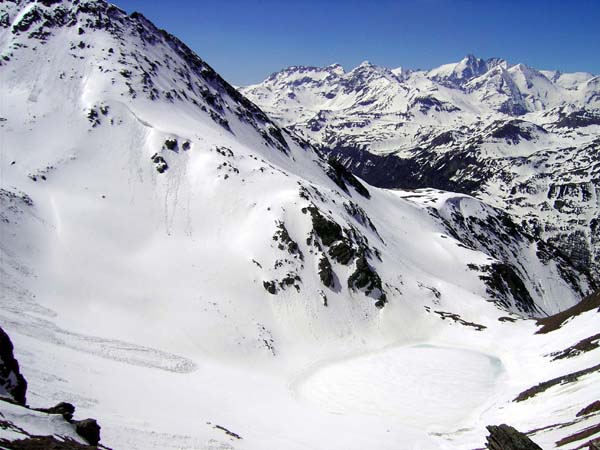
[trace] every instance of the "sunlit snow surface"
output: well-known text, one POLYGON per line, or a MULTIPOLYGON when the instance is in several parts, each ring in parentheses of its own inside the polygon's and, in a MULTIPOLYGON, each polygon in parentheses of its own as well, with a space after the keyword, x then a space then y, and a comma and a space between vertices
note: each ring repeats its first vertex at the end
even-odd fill
POLYGON ((436 432, 447 432, 456 430, 471 415, 479 411, 490 398, 503 370, 501 361, 495 357, 470 350, 422 345, 407 347, 395 347, 337 362, 332 362, 313 368, 299 380, 296 389, 300 397, 334 414, 356 413, 395 418, 403 424, 436 432))
MULTIPOLYGON (((148 100, 136 72, 125 79, 120 72, 133 69, 132 53, 168 63, 157 68, 155 82, 160 89, 179 89, 188 67, 174 50, 160 41, 154 46, 140 42, 135 21, 126 31, 122 43, 100 29, 79 36, 76 26, 59 29, 43 44, 5 28, 0 35, 3 50, 14 54, 0 69, 0 124, 2 193, 0 323, 13 340, 16 356, 29 383, 28 402, 37 408, 68 400, 77 406, 76 418, 95 417, 102 426, 102 443, 117 450, 221 449, 282 450, 446 449, 482 447, 486 425, 507 422, 525 431, 548 425, 548 420, 570 420, 597 392, 594 375, 574 385, 560 386, 521 405, 510 402, 519 392, 539 382, 595 364, 594 352, 553 363, 545 354, 568 347, 600 328, 597 314, 584 315, 551 335, 536 335, 533 321, 500 322, 498 318, 511 314, 490 301, 478 272, 467 266, 493 263, 488 254, 467 248, 451 236, 430 211, 458 201, 473 215, 488 211, 479 201, 441 192, 393 192, 369 187, 370 200, 352 190, 344 194, 323 171, 323 162, 313 150, 299 146, 286 134, 287 154, 264 141, 268 121, 259 130, 233 113, 237 105, 230 96, 218 91, 231 132, 190 101, 148 100), (314 204, 345 227, 358 229, 382 255, 369 261, 387 285, 388 305, 378 310, 372 297, 346 287, 352 267, 332 263, 339 282, 334 289, 325 289, 317 273, 318 252, 305 242, 313 227, 299 188, 310 190, 314 204), (303 263, 277 268, 289 254, 280 250, 272 238, 281 220, 304 253, 303 263), (301 275, 300 293, 291 288, 273 296, 264 289, 263 281, 279 277, 289 266, 301 275), (351 201, 362 208, 376 226, 377 233, 347 213, 344 204, 351 201), (102 104, 110 106, 100 125, 91 126, 88 112, 102 104), (487 327, 481 331, 440 316, 436 311, 456 313, 465 321, 487 327), (190 143, 189 150, 174 152, 163 147, 167 138, 190 143), (168 162, 169 170, 159 174, 151 158, 158 151, 168 162), (217 424, 241 435, 241 440, 224 433, 217 424), (132 83, 139 96, 132 98, 126 83, 132 83), (228 147, 231 157, 218 152, 216 147, 228 147)), ((522 262, 551 295, 549 311, 572 305, 578 298, 551 264, 540 264, 534 246, 519 249, 522 262)), ((573 427, 534 436, 545 448, 590 420, 573 427)), ((5 1, 0 7, 18 10, 19 5, 5 1)), ((206 80, 197 76, 194 80, 206 88, 206 80)), ((19 20, 11 9, 8 20, 19 20)))

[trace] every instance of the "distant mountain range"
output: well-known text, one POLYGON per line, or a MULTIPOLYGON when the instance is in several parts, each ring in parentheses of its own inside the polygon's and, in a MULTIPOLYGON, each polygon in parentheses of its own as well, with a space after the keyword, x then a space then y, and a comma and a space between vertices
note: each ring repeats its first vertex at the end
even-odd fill
POLYGON ((569 256, 580 270, 591 272, 597 282, 600 277, 600 78, 590 73, 566 73, 536 70, 523 64, 512 65, 499 58, 485 60, 469 55, 457 63, 447 64, 429 71, 415 71, 403 68, 389 69, 365 62, 348 73, 339 65, 324 67, 291 67, 274 74, 258 85, 243 87, 241 91, 281 124, 341 161, 347 168, 370 183, 380 187, 419 188, 431 187, 474 195, 508 212, 532 235, 549 241, 569 256))

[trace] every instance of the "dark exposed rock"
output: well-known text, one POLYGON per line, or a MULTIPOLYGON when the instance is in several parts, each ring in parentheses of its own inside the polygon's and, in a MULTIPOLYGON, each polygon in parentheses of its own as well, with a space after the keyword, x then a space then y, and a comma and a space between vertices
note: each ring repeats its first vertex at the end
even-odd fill
POLYGON ((88 113, 87 116, 88 120, 92 125, 92 127, 95 127, 101 124, 97 110, 95 108, 91 108, 88 113))
POLYGON ((331 264, 326 256, 323 254, 319 261, 318 269, 318 273, 322 283, 327 287, 333 288, 334 284, 334 275, 331 264))
POLYGON ((62 402, 50 408, 39 408, 35 410, 43 412, 50 414, 57 414, 61 415, 65 420, 70 421, 73 419, 73 415, 75 411, 75 407, 71 404, 66 402, 62 402))
POLYGON ((301 278, 298 274, 293 272, 289 272, 280 280, 278 284, 281 289, 285 289, 292 286, 299 292, 300 292, 300 287, 299 283, 301 282, 301 278))
POLYGON ((349 264, 352 259, 355 255, 354 249, 345 241, 339 241, 330 247, 329 251, 329 255, 336 261, 341 264, 345 265, 349 264))
MULTIPOLYGON (((71 439, 60 440, 52 436, 35 436, 30 438, 8 441, 0 438, 0 445, 3 449, 12 450, 96 450, 99 448, 95 445, 89 445, 81 444, 71 439)), ((105 446, 104 449, 108 450, 105 446)))
POLYGON ((388 188, 414 189, 421 188, 433 188, 471 194, 475 192, 480 185, 491 173, 486 170, 482 170, 481 164, 469 149, 457 149, 452 152, 435 158, 428 149, 417 147, 412 150, 413 157, 409 158, 401 158, 394 154, 384 155, 375 155, 359 147, 339 147, 323 149, 329 156, 339 161, 350 171, 373 186, 388 188), (457 172, 463 173, 461 177, 454 177, 457 172))
POLYGON ((487 267, 487 273, 481 276, 488 286, 488 294, 496 298, 503 304, 508 307, 510 298, 513 298, 519 308, 526 312, 536 312, 537 308, 535 303, 525 285, 515 270, 511 265, 504 263, 495 263, 487 267))
POLYGON ((577 417, 581 417, 587 415, 600 411, 600 400, 596 400, 587 406, 581 409, 576 415, 577 417))
POLYGON ((591 336, 580 341, 576 344, 560 352, 552 353, 551 356, 553 356, 553 360, 555 360, 574 357, 586 352, 593 350, 600 347, 600 333, 595 335, 591 336))
POLYGON ((540 134, 547 134, 546 130, 539 126, 531 123, 520 120, 512 120, 507 122, 496 122, 489 127, 491 130, 491 137, 498 139, 502 139, 512 144, 517 144, 523 140, 528 141, 535 139, 534 131, 540 134))
MULTIPOLYGON (((61 402, 53 407, 45 409, 38 409, 34 410, 50 414, 61 415, 65 420, 73 425, 77 433, 92 446, 83 445, 68 438, 59 440, 52 436, 31 436, 13 423, 0 420, 0 428, 7 429, 12 429, 27 437, 23 439, 10 441, 0 438, 0 447, 10 450, 81 450, 96 448, 100 440, 100 427, 94 419, 88 419, 77 421, 72 420, 75 408, 71 403, 61 402)), ((12 343, 4 331, 0 327, 0 395, 5 393, 10 396, 4 400, 16 403, 24 408, 24 412, 30 410, 25 404, 25 397, 27 385, 24 377, 20 374, 18 363, 14 357, 12 343)))
POLYGON ((224 431, 227 435, 238 440, 241 440, 242 438, 240 435, 220 425, 215 425, 214 428, 224 431))
POLYGON ((359 206, 355 203, 351 201, 344 203, 344 207, 347 213, 353 217, 357 222, 364 226, 369 228, 381 239, 375 226, 365 211, 359 206))
POLYGON ((100 430, 101 428, 98 424, 96 420, 88 418, 83 420, 73 422, 76 432, 90 444, 93 445, 97 445, 100 441, 100 430))
POLYGON ((22 405, 26 405, 26 397, 27 383, 20 371, 18 362, 14 356, 12 343, 8 335, 0 327, 0 396, 12 400, 18 404, 22 405))
POLYGON ((600 363, 587 369, 582 370, 564 375, 538 384, 520 393, 514 400, 516 402, 524 401, 537 395, 556 385, 571 383, 576 381, 581 377, 596 372, 600 371, 600 363))
POLYGON ((263 281, 263 286, 267 292, 268 292, 273 295, 275 295, 277 292, 277 287, 275 281, 263 281))
POLYGON ((177 149, 178 145, 178 143, 177 139, 171 139, 171 138, 165 140, 164 147, 168 149, 173 151, 177 149))
POLYGON ((472 322, 466 321, 459 316, 458 314, 444 311, 437 311, 433 311, 440 316, 443 320, 450 319, 457 323, 467 327, 471 327, 477 330, 477 331, 481 331, 487 328, 486 326, 472 322))
MULTIPOLYGON (((559 440, 555 443, 557 448, 562 447, 568 444, 579 441, 592 436, 600 432, 600 424, 594 424, 579 431, 571 435, 566 437, 559 440)), ((575 448, 577 449, 584 449, 587 447, 588 450, 598 450, 600 443, 600 439, 596 438, 589 441, 575 448)))
POLYGON ((386 295, 383 291, 381 279, 375 270, 370 266, 363 251, 357 259, 355 269, 348 279, 348 287, 354 290, 361 289, 365 289, 366 296, 376 292, 377 298, 376 307, 383 307, 387 301, 386 295))
POLYGON ((498 426, 488 426, 487 429, 490 434, 487 438, 486 448, 490 450, 543 450, 524 434, 509 425, 502 424, 498 426))
POLYGON ((553 124, 558 128, 577 128, 584 127, 592 125, 600 125, 600 112, 596 111, 578 110, 563 116, 556 122, 553 124))
POLYGON ((351 185, 359 194, 366 198, 370 198, 370 193, 358 179, 342 164, 334 158, 330 158, 326 170, 327 175, 343 190, 349 194, 347 184, 351 185))
POLYGON ((161 156, 156 153, 151 157, 151 159, 156 165, 156 170, 161 174, 165 172, 168 168, 169 167, 165 159, 161 156))
POLYGON ((433 139, 432 139, 430 143, 430 147, 436 147, 446 145, 451 143, 454 142, 454 133, 450 131, 446 131, 448 132, 443 132, 438 135, 433 139))
POLYGON ((459 111, 459 108, 447 102, 442 101, 432 96, 428 95, 426 96, 419 96, 414 99, 411 104, 412 107, 418 107, 421 112, 425 114, 426 113, 433 109, 434 111, 439 112, 444 111, 446 112, 459 111))
POLYGON ((537 321, 537 325, 541 325, 541 329, 537 331, 537 334, 546 333, 559 329, 562 325, 565 322, 569 319, 585 312, 596 309, 600 313, 600 291, 596 291, 596 292, 586 297, 580 302, 572 307, 552 316, 540 319, 537 321))
POLYGON ((337 223, 323 216, 317 207, 313 205, 307 208, 311 215, 314 232, 320 239, 324 245, 328 246, 337 241, 343 239, 342 230, 341 226, 337 223))
POLYGON ((304 258, 303 254, 298 245, 291 237, 284 223, 279 221, 277 224, 277 229, 273 237, 274 241, 278 242, 278 248, 281 250, 285 250, 291 255, 297 255, 302 261, 304 258))

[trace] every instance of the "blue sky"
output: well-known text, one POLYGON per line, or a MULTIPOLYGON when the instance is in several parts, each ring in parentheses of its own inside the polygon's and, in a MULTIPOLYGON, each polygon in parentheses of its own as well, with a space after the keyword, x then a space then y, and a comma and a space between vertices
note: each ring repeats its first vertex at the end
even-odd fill
POLYGON ((410 1, 374 0, 292 0, 176 0, 111 0, 115 4, 129 12, 139 11, 160 27, 179 37, 230 82, 237 85, 259 82, 271 73, 291 65, 326 65, 337 62, 349 70, 365 60, 388 67, 429 68, 459 60, 469 52, 481 57, 502 57, 512 63, 522 62, 536 68, 600 73, 600 0, 520 0, 414 0, 410 1))

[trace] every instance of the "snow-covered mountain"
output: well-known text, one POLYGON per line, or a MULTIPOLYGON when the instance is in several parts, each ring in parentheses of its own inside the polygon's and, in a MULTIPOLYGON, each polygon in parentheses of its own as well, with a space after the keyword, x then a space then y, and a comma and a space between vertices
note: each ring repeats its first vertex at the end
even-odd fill
MULTIPOLYGON (((597 413, 588 411, 598 374, 594 362, 598 316, 592 307, 549 334, 534 334, 539 328, 531 317, 545 317, 572 307, 594 288, 592 281, 551 245, 531 235, 507 213, 469 195, 436 190, 387 190, 370 186, 271 119, 226 82, 185 45, 138 14, 130 15, 100 0, 0 2, 0 141, 2 145, 0 207, 0 324, 11 338, 21 371, 28 383, 27 403, 40 409, 62 400, 76 405, 75 420, 94 416, 102 425, 102 443, 114 449, 257 449, 470 448, 484 444, 487 425, 509 422, 547 448, 597 422, 597 413), (518 395, 536 384, 567 376, 568 385, 539 389, 517 402, 518 395), (590 338, 591 345, 559 359, 550 355, 590 338)), ((0 403, 0 412, 17 428, 29 413, 0 403)), ((0 446, 15 436, 0 426, 0 446)), ((319 77, 338 76, 339 66, 322 70, 319 77)), ((364 66, 364 78, 371 77, 371 66, 364 66)), ((72 434, 62 421, 53 421, 72 434)))
POLYGON ((599 141, 600 129, 600 82, 598 77, 587 73, 566 73, 536 70, 523 64, 511 65, 500 59, 483 60, 470 55, 457 63, 444 65, 430 71, 392 70, 364 63, 346 74, 340 66, 321 68, 293 67, 274 74, 258 85, 246 87, 240 90, 280 123, 341 160, 347 168, 374 185, 385 187, 417 188, 434 187, 474 195, 508 212, 532 234, 551 242, 569 256, 580 270, 590 270, 595 280, 600 282, 600 177, 599 141))

